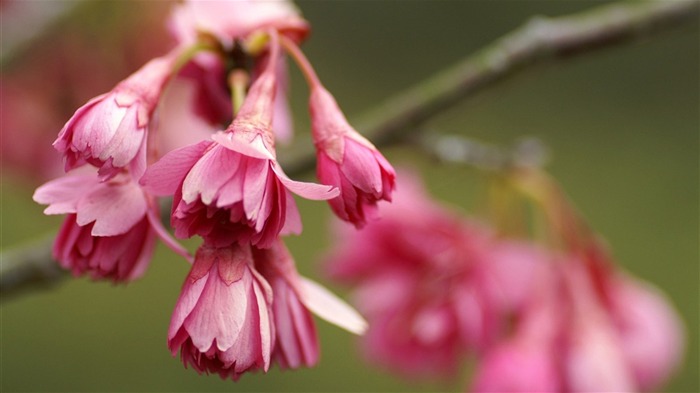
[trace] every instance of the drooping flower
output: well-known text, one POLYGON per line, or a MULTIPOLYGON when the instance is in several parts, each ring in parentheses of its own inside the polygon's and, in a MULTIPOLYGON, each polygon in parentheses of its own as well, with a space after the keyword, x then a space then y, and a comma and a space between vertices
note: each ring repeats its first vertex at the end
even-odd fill
POLYGON ((590 391, 611 392, 650 391, 666 379, 680 358, 682 336, 679 319, 658 293, 612 269, 591 269, 591 260, 568 256, 544 269, 540 269, 536 289, 522 313, 518 315, 513 334, 485 353, 475 375, 472 392, 509 391, 513 392, 556 391, 586 392, 590 391))
POLYGON ((534 392, 560 392, 560 382, 557 364, 551 353, 552 349, 545 344, 539 348, 535 342, 524 340, 504 342, 486 353, 479 364, 478 369, 471 384, 470 392, 489 393, 498 392, 502 393, 515 392, 529 393, 534 392))
POLYGON ((318 338, 313 318, 304 301, 301 277, 297 273, 292 257, 281 240, 277 240, 270 249, 254 250, 255 266, 268 281, 274 294, 273 311, 276 335, 276 345, 272 355, 273 359, 283 368, 297 368, 301 366, 311 367, 317 363, 319 356, 319 347, 318 338))
POLYGON ((168 345, 174 357, 179 350, 185 367, 192 366, 198 373, 217 373, 224 379, 230 378, 236 380, 246 371, 262 370, 266 372, 269 368, 275 335, 271 312, 272 292, 267 282, 254 268, 250 247, 236 244, 223 248, 219 248, 203 245, 197 252, 192 270, 186 279, 172 317, 168 335, 168 345))
POLYGON ((153 114, 166 83, 171 77, 179 48, 167 55, 153 59, 129 77, 117 85, 112 91, 94 98, 78 109, 63 128, 54 144, 55 148, 64 155, 66 172, 87 163, 99 168, 101 178, 108 179, 118 174, 122 168, 129 167, 134 174, 141 174, 146 164, 146 138, 153 114))
POLYGON ((519 308, 530 289, 532 272, 541 261, 541 255, 536 249, 524 244, 500 241, 482 227, 456 218, 454 214, 430 202, 417 185, 408 181, 410 176, 402 173, 401 192, 393 203, 387 206, 381 220, 369 223, 362 231, 345 230, 331 259, 331 272, 337 278, 356 285, 355 291, 358 308, 368 317, 370 327, 362 342, 369 359, 412 376, 430 374, 453 375, 467 354, 475 350, 480 351, 492 344, 507 325, 507 317, 519 308))
POLYGON ((558 311, 563 298, 556 293, 559 288, 554 270, 550 264, 540 264, 533 278, 534 283, 529 294, 518 311, 510 336, 504 337, 482 354, 471 382, 470 391, 478 393, 495 392, 555 392, 562 391, 561 359, 563 355, 561 348, 557 346, 562 324, 567 316, 558 311))
POLYGON ((340 196, 329 201, 331 207, 338 217, 353 224, 359 228, 376 217, 376 205, 379 200, 391 201, 395 185, 395 172, 392 166, 372 144, 353 129, 347 121, 331 94, 322 85, 318 84, 311 88, 310 106, 312 130, 317 152, 317 175, 322 183, 337 186, 340 190, 340 196))
POLYGON ((273 37, 267 68, 254 82, 237 116, 225 132, 219 132, 212 137, 213 141, 206 141, 170 152, 152 166, 141 181, 145 187, 158 195, 174 195, 172 222, 176 235, 184 238, 199 234, 211 245, 222 247, 235 242, 248 243, 263 248, 270 247, 279 234, 300 233, 301 223, 290 191, 309 199, 320 200, 336 197, 338 191, 329 186, 293 181, 286 176, 275 159, 274 138, 271 128, 276 87, 276 64, 279 53, 278 44, 273 37))
POLYGON ((613 319, 620 336, 623 354, 628 364, 639 390, 650 391, 657 388, 668 379, 682 360, 684 341, 683 325, 677 313, 672 307, 669 301, 663 293, 649 284, 628 277, 620 276, 618 285, 615 294, 611 296, 613 319))
POLYGON ((100 182, 93 172, 78 173, 72 172, 65 176, 51 181, 38 188, 33 196, 36 202, 50 205, 44 210, 45 214, 68 214, 54 245, 53 254, 62 266, 72 271, 74 275, 90 274, 94 279, 109 278, 116 282, 132 280, 141 276, 147 266, 154 249, 156 234, 147 214, 148 204, 146 195, 128 173, 122 173, 105 182, 100 182))

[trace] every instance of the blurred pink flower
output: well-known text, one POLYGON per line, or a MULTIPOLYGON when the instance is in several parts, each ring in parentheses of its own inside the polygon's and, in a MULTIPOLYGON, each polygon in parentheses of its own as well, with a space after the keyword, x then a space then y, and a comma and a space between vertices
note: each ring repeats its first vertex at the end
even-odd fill
POLYGON ((44 184, 35 191, 34 198, 36 202, 50 205, 45 209, 44 214, 69 214, 64 223, 55 242, 53 254, 62 266, 71 270, 76 275, 89 274, 94 278, 110 278, 116 282, 133 280, 141 276, 148 264, 155 245, 155 234, 147 215, 148 204, 146 195, 127 173, 122 173, 105 182, 100 182, 93 172, 86 171, 82 173, 74 172, 44 184))
POLYGON ((246 371, 262 370, 266 372, 269 368, 275 335, 271 312, 272 292, 267 282, 254 268, 250 246, 233 245, 225 248, 217 248, 204 245, 197 252, 194 264, 184 284, 172 317, 168 335, 168 346, 175 357, 179 350, 185 367, 191 366, 199 373, 217 373, 224 379, 230 378, 236 380, 246 371))
POLYGON ((470 392, 555 392, 562 391, 561 360, 563 353, 557 345, 562 323, 565 317, 558 309, 563 299, 557 294, 558 286, 555 273, 550 264, 545 263, 539 265, 532 279, 532 286, 522 305, 513 319, 512 334, 503 338, 495 345, 483 353, 472 378, 470 392))
POLYGON ((644 391, 650 391, 657 388, 668 379, 682 360, 684 344, 684 336, 683 325, 678 314, 664 294, 650 284, 620 274, 615 278, 617 282, 610 295, 612 319, 620 338, 621 350, 638 388, 644 391))
POLYGON ((168 55, 152 60, 117 86, 110 92, 94 98, 77 110, 61 131, 53 146, 64 155, 66 172, 88 162, 100 169, 100 175, 104 180, 113 177, 123 168, 129 166, 136 175, 142 173, 146 163, 146 137, 151 119, 166 83, 171 77, 178 50, 175 50, 168 55))
POLYGON ((541 262, 542 254, 528 245, 501 241, 484 228, 457 218, 454 214, 431 202, 417 184, 409 180, 410 176, 402 173, 396 201, 385 208, 382 219, 368 224, 362 231, 344 230, 330 260, 331 273, 338 279, 355 284, 358 308, 367 316, 370 326, 363 343, 367 355, 375 361, 413 376, 424 374, 453 374, 470 350, 482 350, 492 344, 506 326, 506 317, 521 306, 531 287, 532 273, 541 262))
POLYGON ((504 342, 486 353, 478 366, 470 391, 487 393, 526 392, 552 393, 561 391, 558 369, 558 365, 551 353, 553 349, 545 346, 539 347, 534 343, 513 341, 515 342, 504 342))
POLYGON ((395 173, 393 168, 383 156, 370 142, 355 131, 347 121, 331 94, 322 85, 318 84, 311 87, 310 108, 313 137, 317 150, 317 175, 322 183, 337 186, 340 190, 340 196, 329 201, 331 207, 338 217, 360 228, 377 217, 376 206, 379 200, 391 201, 395 185, 395 173))
POLYGON ((517 318, 513 335, 486 352, 476 372, 472 387, 473 392, 511 391, 516 392, 557 392, 621 392, 648 391, 658 387, 679 362, 682 348, 682 330, 678 318, 660 294, 612 269, 580 258, 565 258, 549 265, 549 269, 540 269, 535 291, 517 318))
POLYGON ((300 39, 306 36, 309 29, 308 25, 292 2, 285 0, 229 0, 207 1, 189 0, 175 6, 169 22, 170 30, 179 42, 184 43, 194 42, 200 32, 205 32, 213 35, 226 46, 231 46, 234 39, 243 38, 258 30, 274 29, 283 34, 300 39))
POLYGON ((261 250, 254 250, 255 266, 270 284, 274 295, 273 311, 276 335, 276 345, 272 355, 273 359, 283 368, 297 368, 301 366, 311 367, 317 363, 319 356, 319 347, 318 338, 314 322, 310 312, 304 304, 302 282, 296 270, 292 257, 282 241, 278 239, 269 249, 261 250))
POLYGON ((630 392, 636 390, 627 365, 623 356, 620 339, 599 297, 594 279, 577 258, 563 263, 560 269, 562 276, 561 286, 565 289, 559 295, 565 297, 566 301, 557 310, 565 320, 560 324, 563 331, 559 333, 563 339, 561 351, 564 355, 561 360, 563 365, 563 382, 568 391, 577 392, 630 392))
POLYGON ((16 173, 25 179, 39 180, 62 175, 60 158, 50 144, 55 138, 56 130, 63 119, 56 112, 55 104, 42 92, 29 89, 17 81, 3 76, 0 80, 0 99, 2 103, 0 110, 0 127, 2 131, 3 142, 0 148, 1 164, 6 175, 16 173))

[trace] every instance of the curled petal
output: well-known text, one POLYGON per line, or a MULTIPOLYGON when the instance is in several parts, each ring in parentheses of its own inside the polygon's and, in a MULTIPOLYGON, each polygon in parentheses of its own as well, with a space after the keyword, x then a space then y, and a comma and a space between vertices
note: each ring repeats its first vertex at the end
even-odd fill
POLYGON ((300 282, 302 296, 301 300, 308 309, 321 318, 352 333, 360 335, 366 331, 368 325, 365 319, 352 307, 322 286, 314 281, 301 277, 300 282))

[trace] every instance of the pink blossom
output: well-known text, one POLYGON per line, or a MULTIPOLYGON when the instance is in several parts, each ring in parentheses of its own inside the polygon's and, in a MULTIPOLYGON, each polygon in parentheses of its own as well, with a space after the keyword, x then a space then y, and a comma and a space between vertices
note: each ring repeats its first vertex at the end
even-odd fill
POLYGON ((199 373, 217 372, 223 379, 229 378, 236 380, 246 371, 262 370, 266 372, 269 368, 275 335, 271 312, 272 292, 267 282, 254 268, 250 247, 235 244, 225 248, 217 248, 204 245, 197 252, 194 264, 184 284, 172 317, 168 335, 168 347, 175 356, 179 350, 185 367, 191 366, 199 373))
POLYGON ((552 354, 552 349, 545 345, 539 346, 530 342, 504 342, 490 351, 482 358, 474 377, 470 391, 475 392, 494 393, 519 392, 526 393, 539 392, 544 393, 561 391, 560 380, 556 361, 552 354))
POLYGON ((619 334, 622 352, 639 389, 649 391, 659 387, 671 374, 682 360, 684 339, 683 325, 678 315, 664 294, 650 284, 620 274, 616 279, 616 284, 611 295, 611 306, 612 318, 619 334))
POLYGON ((568 299, 559 312, 569 311, 563 324, 564 349, 563 368, 564 382, 569 391, 576 392, 598 391, 603 392, 627 392, 635 390, 628 365, 625 361, 620 343, 619 337, 608 314, 599 298, 593 277, 577 259, 568 261, 561 269, 563 274, 562 285, 565 289, 564 294, 568 299))
POLYGON ((331 270, 335 277, 356 285, 355 293, 358 307, 368 318, 371 326, 362 342, 369 359, 412 376, 428 374, 454 374, 467 354, 474 350, 480 351, 492 344, 506 327, 507 317, 521 306, 532 287, 532 273, 542 261, 541 253, 526 244, 499 241, 487 230, 475 224, 456 218, 453 213, 433 203, 406 174, 402 174, 401 190, 394 203, 386 207, 382 219, 368 224, 362 231, 345 230, 331 260, 331 270))
POLYGON ((55 148, 64 155, 66 171, 88 163, 100 168, 100 175, 104 180, 113 177, 123 168, 129 166, 135 174, 142 173, 146 158, 146 139, 150 122, 166 83, 170 78, 177 51, 168 55, 152 60, 128 78, 117 85, 112 91, 94 98, 77 110, 63 128, 54 144, 55 148))
POLYGON ((563 391, 562 360, 565 352, 560 346, 562 326, 567 316, 560 312, 559 308, 563 303, 563 297, 558 293, 559 287, 553 264, 540 264, 531 280, 533 281, 528 295, 516 314, 511 335, 501 338, 497 344, 489 348, 482 354, 473 378, 470 391, 477 392, 554 392, 563 391))
POLYGON ((308 34, 309 26, 291 1, 283 0, 229 0, 207 1, 189 0, 176 6, 169 22, 170 30, 180 43, 193 43, 200 32, 205 32, 213 35, 226 46, 231 46, 234 39, 243 38, 256 31, 272 28, 282 33, 300 40, 308 34))
POLYGON ((537 283, 527 305, 518 316, 513 335, 486 352, 477 370, 472 388, 476 392, 505 391, 629 392, 650 390, 657 387, 669 374, 680 358, 682 337, 680 323, 677 317, 659 294, 649 288, 626 277, 609 266, 600 265, 601 260, 589 260, 567 256, 538 271, 537 283))
POLYGON ((75 214, 70 214, 64 222, 59 232, 53 247, 53 256, 65 269, 70 269, 76 277, 87 273, 94 279, 111 279, 115 282, 126 282, 140 278, 146 270, 153 253, 156 238, 148 220, 144 218, 136 224, 125 234, 113 236, 91 236, 94 224, 83 226, 77 224, 75 214))
POLYGON ((93 172, 87 173, 71 173, 61 178, 50 181, 37 189, 33 197, 36 202, 50 205, 44 210, 45 214, 69 214, 64 223, 54 244, 53 255, 63 267, 71 270, 76 275, 89 274, 94 278, 110 278, 116 282, 133 280, 141 276, 148 264, 155 245, 155 233, 147 216, 147 197, 127 173, 122 173, 105 182, 100 182, 93 172))
POLYGON ((301 223, 295 203, 288 190, 309 199, 320 200, 336 197, 338 191, 328 186, 293 181, 286 176, 275 158, 274 139, 271 128, 276 86, 276 64, 279 50, 273 38, 267 68, 254 82, 236 118, 226 131, 215 134, 212 141, 205 141, 170 152, 152 166, 141 180, 145 187, 157 195, 174 195, 172 222, 176 235, 183 238, 199 234, 211 245, 222 247, 234 242, 247 243, 263 248, 270 247, 279 234, 301 233, 301 223))
POLYGON ((331 94, 322 85, 318 84, 311 89, 310 107, 313 136, 317 151, 317 175, 322 183, 337 186, 340 190, 340 196, 329 201, 331 207, 338 217, 354 224, 358 229, 377 216, 376 205, 379 200, 391 201, 395 185, 395 173, 393 168, 383 156, 370 142, 355 131, 349 124, 331 94))
POLYGON ((254 250, 255 266, 271 285, 274 296, 273 309, 276 337, 276 344, 272 357, 283 368, 297 368, 303 365, 309 367, 315 365, 319 356, 319 346, 317 334, 313 319, 302 298, 302 282, 297 272, 291 255, 282 242, 278 239, 270 249, 260 250, 254 250))

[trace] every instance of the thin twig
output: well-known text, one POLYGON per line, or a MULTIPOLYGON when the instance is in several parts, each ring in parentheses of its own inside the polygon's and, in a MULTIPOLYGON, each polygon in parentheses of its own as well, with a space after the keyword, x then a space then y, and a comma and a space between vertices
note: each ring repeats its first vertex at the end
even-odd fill
MULTIPOLYGON (((623 2, 597 7, 567 16, 552 18, 536 16, 522 26, 447 69, 391 97, 383 103, 375 106, 354 122, 359 131, 379 147, 389 145, 405 139, 407 134, 415 132, 427 121, 466 99, 532 66, 556 61, 576 55, 589 53, 618 44, 633 42, 655 33, 681 26, 686 22, 697 21, 700 8, 700 0, 660 0, 649 2, 623 2)), ((282 165, 288 173, 304 173, 314 168, 315 162, 312 144, 299 142, 294 145, 287 160, 283 160, 282 165)))
MULTIPOLYGON (((568 16, 552 18, 536 17, 524 25, 450 68, 392 97, 382 104, 376 106, 357 122, 357 128, 378 146, 385 146, 402 140, 430 119, 460 102, 533 65, 555 61, 575 55, 590 53, 617 44, 630 42, 698 19, 700 0, 660 0, 649 2, 625 2, 602 6, 568 16)), ((0 254, 0 295, 6 298, 8 294, 35 287, 37 283, 48 284, 66 276, 65 274, 53 274, 57 269, 48 252, 49 246, 44 241, 0 254)), ((316 163, 310 143, 296 143, 282 164, 290 175, 300 175, 312 169, 316 163)))
POLYGON ((62 278, 70 276, 51 257, 51 246, 55 235, 51 235, 8 251, 3 251, 0 255, 0 292, 3 301, 11 297, 26 293, 36 289, 49 288, 59 283, 62 278))

